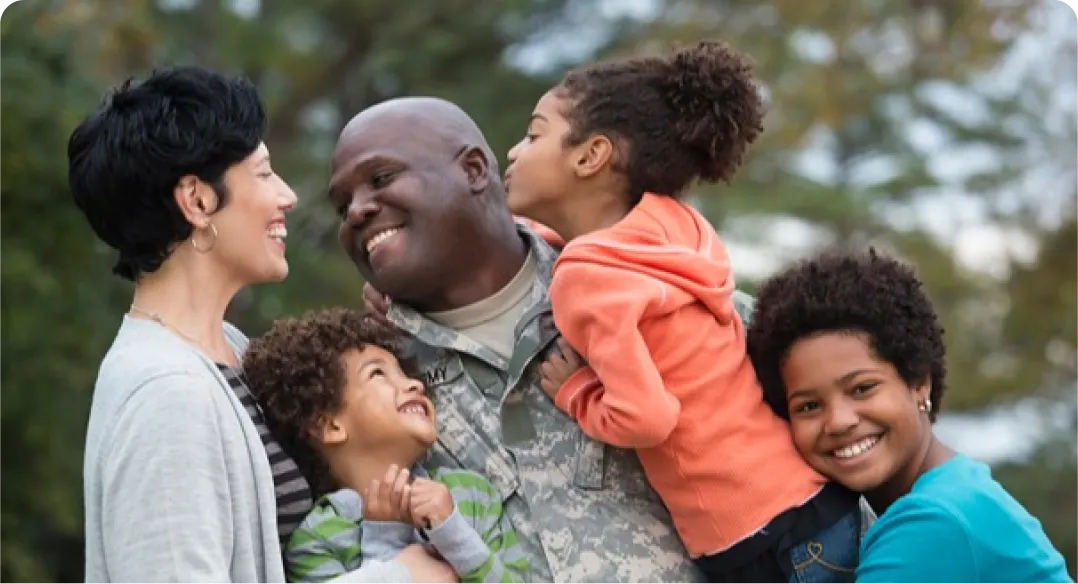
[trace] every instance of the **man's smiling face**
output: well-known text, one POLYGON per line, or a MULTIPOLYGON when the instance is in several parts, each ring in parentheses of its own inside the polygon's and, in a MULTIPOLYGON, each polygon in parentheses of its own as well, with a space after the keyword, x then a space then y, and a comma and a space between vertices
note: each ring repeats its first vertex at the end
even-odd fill
POLYGON ((458 274, 457 263, 467 261, 475 201, 470 189, 467 171, 460 162, 465 149, 446 137, 446 132, 432 131, 429 119, 402 111, 374 109, 360 114, 343 131, 332 159, 329 197, 342 219, 339 233, 340 243, 366 280, 392 298, 405 302, 427 298, 453 283, 458 274))

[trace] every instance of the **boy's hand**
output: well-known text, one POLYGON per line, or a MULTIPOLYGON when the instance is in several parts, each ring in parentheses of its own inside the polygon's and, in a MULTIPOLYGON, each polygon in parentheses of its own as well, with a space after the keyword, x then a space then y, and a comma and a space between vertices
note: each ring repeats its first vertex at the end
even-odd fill
POLYGON ((363 512, 364 519, 372 521, 389 521, 411 523, 411 495, 412 487, 408 484, 409 470, 391 464, 383 480, 373 479, 369 487, 362 493, 364 507, 363 512))
POLYGON ((453 512, 455 504, 447 486, 441 483, 422 478, 417 478, 412 485, 411 494, 411 519, 414 526, 423 529, 431 529, 437 527, 448 518, 453 512))
POLYGON ((557 340, 557 351, 553 351, 543 364, 539 368, 541 376, 540 384, 544 392, 553 399, 561 386, 571 375, 584 365, 583 359, 562 337, 557 340))

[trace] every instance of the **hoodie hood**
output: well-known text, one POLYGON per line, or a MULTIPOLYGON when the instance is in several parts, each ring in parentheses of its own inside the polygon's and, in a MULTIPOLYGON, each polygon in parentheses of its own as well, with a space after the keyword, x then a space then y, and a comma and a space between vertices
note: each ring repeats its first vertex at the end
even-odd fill
POLYGON ((647 193, 628 215, 612 227, 579 237, 567 245, 556 265, 579 261, 601 264, 636 272, 666 284, 664 304, 670 308, 679 307, 694 301, 702 302, 723 325, 735 316, 730 298, 734 290, 734 281, 727 254, 711 224, 692 207, 671 197, 647 193))

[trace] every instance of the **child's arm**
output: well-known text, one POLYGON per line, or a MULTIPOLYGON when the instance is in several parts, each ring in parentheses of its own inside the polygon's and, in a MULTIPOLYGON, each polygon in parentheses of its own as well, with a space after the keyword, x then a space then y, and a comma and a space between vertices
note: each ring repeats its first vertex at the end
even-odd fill
MULTIPOLYGON (((410 580, 411 576, 407 563, 399 560, 400 555, 394 554, 382 561, 373 559, 360 551, 360 546, 350 547, 333 544, 334 539, 327 539, 317 532, 305 531, 302 536, 297 529, 285 554, 288 582, 405 582, 410 580)), ((338 536, 353 542, 357 534, 350 534, 345 530, 341 530, 338 536)), ((348 523, 348 527, 355 527, 355 523, 339 518, 348 523)), ((397 548, 397 552, 401 552, 402 548, 397 548)))
POLYGON ((392 559, 403 549, 413 541, 414 529, 412 525, 393 521, 372 521, 364 520, 361 525, 362 533, 360 544, 360 548, 364 560, 374 559, 387 561, 392 559))
POLYGON ((431 543, 459 575, 461 582, 523 582, 527 580, 529 563, 517 541, 515 532, 502 512, 501 498, 487 480, 477 474, 465 471, 445 471, 437 474, 437 482, 418 478, 413 484, 412 499, 414 521, 435 525, 424 530, 431 543))
POLYGON ((354 505, 359 505, 359 497, 352 490, 342 490, 320 500, 292 535, 285 551, 285 558, 288 580, 292 582, 325 582, 342 576, 370 561, 390 561, 411 542, 413 530, 411 526, 399 522, 377 521, 355 521, 340 515, 330 499, 335 497, 337 504, 346 505, 352 502, 345 499, 355 498, 354 505))
POLYGON ((358 565, 361 561, 361 554, 357 545, 354 551, 345 546, 330 543, 338 541, 359 541, 360 528, 357 523, 339 516, 325 500, 319 502, 292 534, 285 551, 285 563, 289 582, 324 582, 347 572, 349 565, 358 565))
MULTIPOLYGON (((373 480, 364 492, 362 499, 362 538, 360 542, 364 559, 374 559, 387 560, 393 557, 413 540, 415 531, 410 522, 411 508, 409 501, 408 469, 390 465, 383 480, 373 480)), ((345 490, 353 497, 352 504, 355 505, 356 491, 345 490)))
POLYGON ((640 321, 652 306, 661 307, 665 293, 664 284, 637 273, 606 266, 568 261, 558 265, 550 290, 556 325, 570 345, 580 352, 590 367, 583 367, 562 384, 555 397, 556 405, 575 419, 588 436, 618 447, 635 448, 656 446, 667 438, 676 426, 680 412, 680 402, 667 391, 640 331, 640 321))

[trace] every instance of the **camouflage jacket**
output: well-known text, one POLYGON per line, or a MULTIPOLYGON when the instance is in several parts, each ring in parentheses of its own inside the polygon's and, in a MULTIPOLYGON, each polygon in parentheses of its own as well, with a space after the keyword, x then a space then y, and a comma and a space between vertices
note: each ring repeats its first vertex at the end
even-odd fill
MULTIPOLYGON (((439 439, 428 455, 427 465, 463 468, 485 475, 502 496, 505 510, 531 563, 532 581, 561 582, 698 582, 702 576, 685 552, 666 509, 648 484, 635 452, 602 444, 585 436, 571 418, 558 410, 540 388, 537 368, 558 336, 547 294, 556 252, 531 231, 520 226, 521 233, 539 260, 539 275, 530 292, 529 303, 517 324, 515 350, 507 361, 489 349, 403 306, 392 305, 387 317, 411 336, 408 351, 417 361, 437 411, 439 439)), ((739 293, 735 298, 746 321, 751 310, 751 298, 739 293)))

